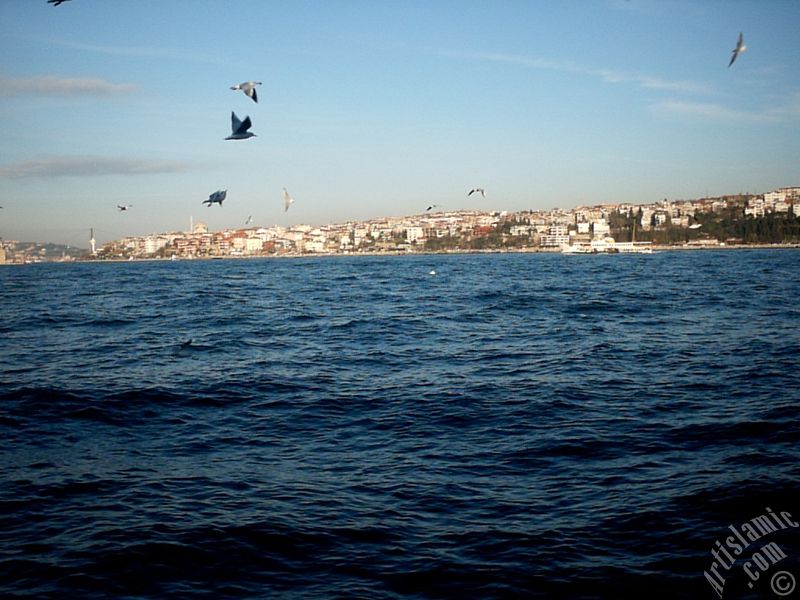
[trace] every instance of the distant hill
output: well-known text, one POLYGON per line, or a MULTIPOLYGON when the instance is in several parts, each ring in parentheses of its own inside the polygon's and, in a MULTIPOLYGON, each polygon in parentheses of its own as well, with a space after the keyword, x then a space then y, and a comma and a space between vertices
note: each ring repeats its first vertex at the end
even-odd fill
POLYGON ((70 261, 84 257, 89 253, 88 249, 67 245, 51 243, 27 242, 0 240, 0 248, 4 251, 0 253, 0 258, 5 255, 5 263, 47 262, 70 261))

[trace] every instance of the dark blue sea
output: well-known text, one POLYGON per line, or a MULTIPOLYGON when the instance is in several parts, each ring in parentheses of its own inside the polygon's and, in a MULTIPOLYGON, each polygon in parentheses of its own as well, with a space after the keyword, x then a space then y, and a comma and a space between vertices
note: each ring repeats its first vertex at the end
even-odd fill
POLYGON ((800 482, 800 250, 722 250, 607 256, 543 254, 433 255, 26 265, 0 267, 0 597, 9 598, 493 599, 498 598, 800 598, 788 585, 800 577, 800 527, 800 482), (716 564, 717 589, 708 580, 716 544, 761 515, 781 517, 783 525, 740 547, 727 569, 716 564))

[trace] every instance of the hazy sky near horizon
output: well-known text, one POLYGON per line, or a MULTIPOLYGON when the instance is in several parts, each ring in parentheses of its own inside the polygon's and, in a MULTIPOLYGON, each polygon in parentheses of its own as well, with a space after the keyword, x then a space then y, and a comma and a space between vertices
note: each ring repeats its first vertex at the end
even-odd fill
POLYGON ((0 238, 86 245, 90 226, 100 243, 125 236, 188 229, 190 216, 215 229, 243 226, 251 214, 255 225, 319 224, 421 212, 434 202, 446 209, 525 210, 614 202, 648 202, 742 192, 763 192, 800 182, 800 2, 793 0, 371 1, 72 0, 54 8, 44 0, 0 0, 0 207, 0 238), (229 142, 231 112, 251 117, 256 138, 229 142), (247 80, 260 80, 258 105, 229 86, 247 80), (219 188, 229 190, 222 208, 200 203, 219 188), (740 30, 749 49, 727 67, 740 30), (287 214, 283 209, 283 186, 297 199, 287 214), (472 187, 485 187, 488 197, 466 196, 472 187))

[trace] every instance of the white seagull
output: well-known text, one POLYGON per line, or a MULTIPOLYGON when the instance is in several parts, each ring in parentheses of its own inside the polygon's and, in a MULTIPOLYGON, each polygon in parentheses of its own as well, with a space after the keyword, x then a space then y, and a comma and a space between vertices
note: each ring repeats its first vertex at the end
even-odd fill
POLYGON ((482 188, 473 188, 473 189, 469 191, 468 196, 470 196, 474 193, 480 193, 485 199, 485 190, 482 188))
POLYGON ((242 122, 235 114, 232 110, 231 120, 232 126, 232 134, 224 139, 229 140, 239 140, 256 136, 254 133, 247 131, 252 125, 249 115, 242 122))
POLYGON ((288 192, 286 188, 284 187, 283 189, 283 193, 285 212, 287 212, 291 204, 295 201, 288 192))
POLYGON ((258 100, 255 85, 262 85, 262 82, 248 81, 230 87, 231 90, 241 90, 257 104, 258 100))
POLYGON ((247 221, 246 219, 245 225, 247 225, 252 222, 252 216, 248 216, 247 221))
POLYGON ((133 206, 131 205, 117 205, 118 210, 121 212, 126 211, 133 206))
POLYGON ((430 211, 434 208, 440 207, 440 205, 434 204, 432 204, 426 208, 426 211, 430 211))
POLYGON ((728 66, 730 67, 735 61, 740 53, 744 52, 748 48, 743 42, 743 34, 740 32, 737 42, 736 47, 733 49, 731 58, 728 66))

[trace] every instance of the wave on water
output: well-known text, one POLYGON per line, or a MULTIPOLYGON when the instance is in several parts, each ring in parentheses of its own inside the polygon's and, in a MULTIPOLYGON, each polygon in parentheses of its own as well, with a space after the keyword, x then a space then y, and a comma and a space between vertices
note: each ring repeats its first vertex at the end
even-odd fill
MULTIPOLYGON (((92 265, 41 265, 1 272, 0 432, 0 592, 4 597, 369 598, 718 598, 707 577, 716 540, 723 544, 731 529, 773 509, 800 517, 797 393, 800 388, 797 251, 669 253, 590 260, 556 255, 417 256, 92 265)), ((726 571, 724 598, 773 597, 769 578, 780 569, 800 577, 800 528, 785 527, 762 537, 726 571), (786 554, 754 581, 743 568, 744 561, 770 541, 786 554)))

